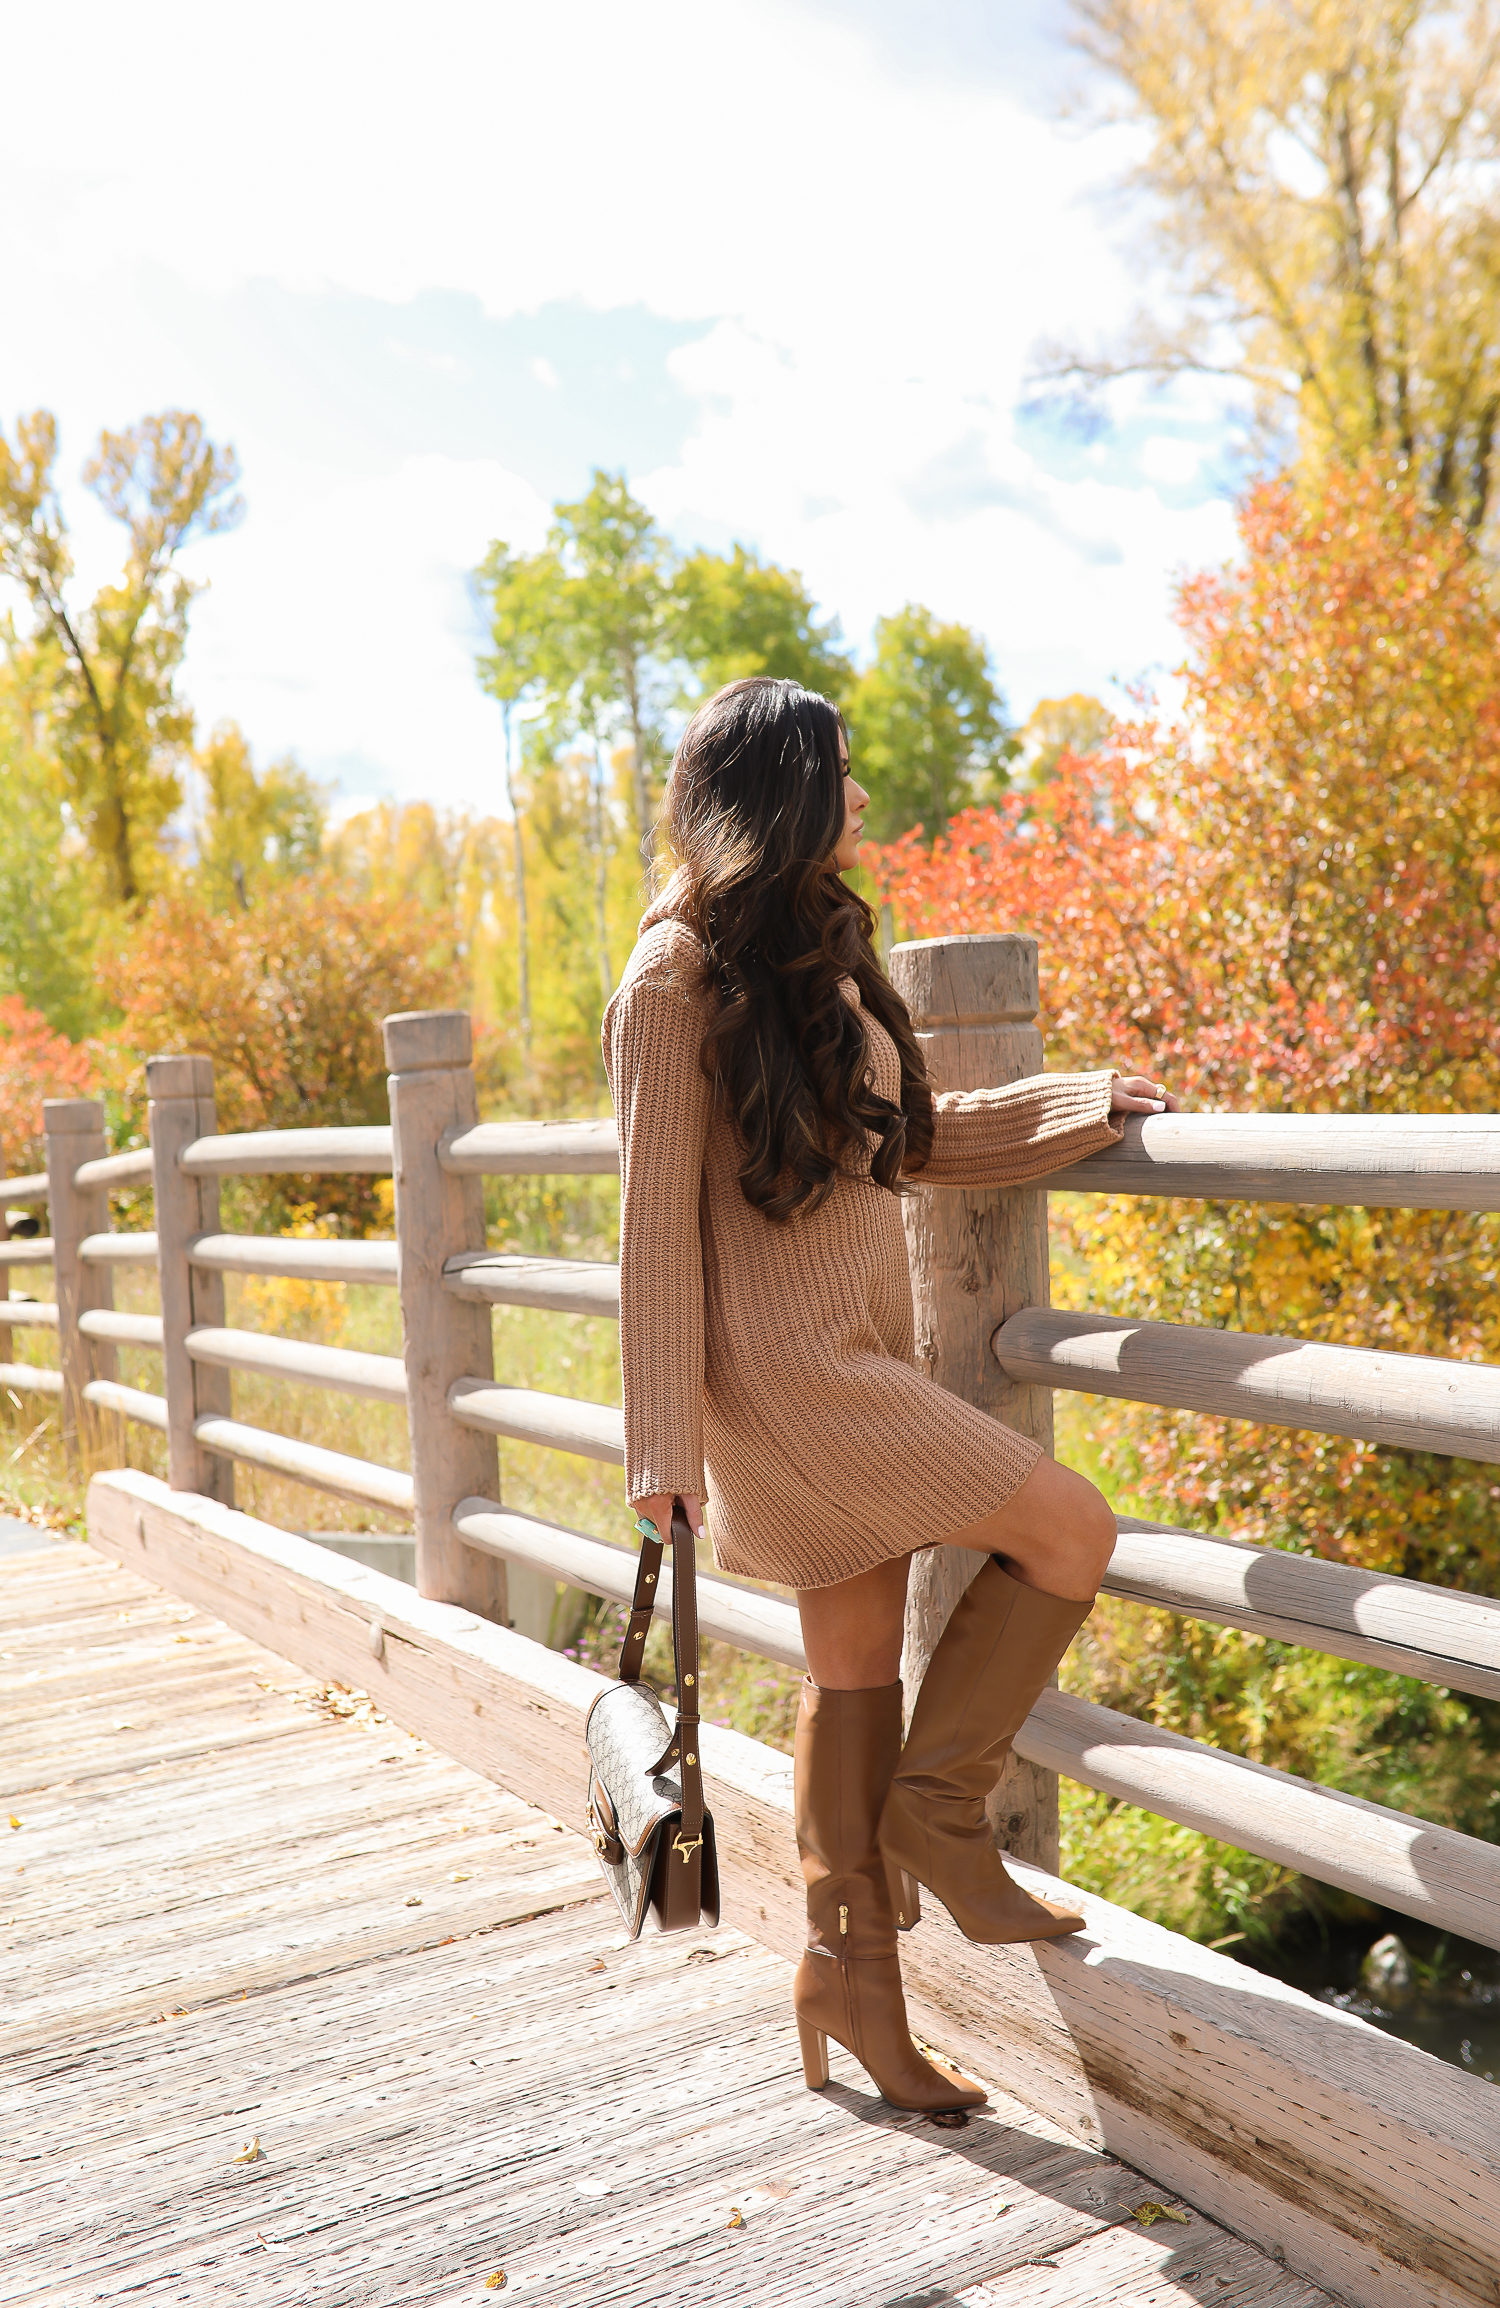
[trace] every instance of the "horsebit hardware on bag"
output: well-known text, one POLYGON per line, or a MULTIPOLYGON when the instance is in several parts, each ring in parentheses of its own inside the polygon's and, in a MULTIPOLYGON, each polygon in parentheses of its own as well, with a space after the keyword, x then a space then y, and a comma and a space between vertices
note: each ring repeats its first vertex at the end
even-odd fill
POLYGON ((632 1938, 639 1936, 649 1911, 661 1930, 686 1929, 719 1921, 718 1870, 712 1817, 704 1810, 699 1745, 699 1673, 694 1536, 680 1510, 673 1517, 672 1619, 678 1695, 677 1724, 671 1732, 656 1695, 638 1681, 663 1555, 663 1541, 651 1522, 637 1520, 642 1543, 634 1596, 621 1653, 618 1679, 595 1699, 586 1718, 585 1734, 591 1761, 587 1808, 589 1835, 632 1938))

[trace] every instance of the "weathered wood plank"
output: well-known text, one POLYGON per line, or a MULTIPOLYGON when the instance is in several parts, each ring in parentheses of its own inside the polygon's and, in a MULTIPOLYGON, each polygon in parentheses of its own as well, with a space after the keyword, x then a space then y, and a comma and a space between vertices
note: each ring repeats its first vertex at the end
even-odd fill
POLYGON ((5 1327, 39 1327, 57 1330, 59 1322, 59 1310, 55 1303, 29 1301, 0 1297, 0 1317, 5 1327))
POLYGON ((445 1137, 440 1153, 443 1167, 455 1175, 578 1175, 618 1173, 618 1141, 613 1117, 572 1121, 533 1120, 460 1126, 445 1137))
POLYGON ((115 1381, 95 1380, 88 1383, 84 1390, 85 1399, 100 1409, 113 1412, 164 1433, 167 1432, 168 1414, 165 1398, 115 1381))
MULTIPOLYGON (((315 1717, 281 1665, 119 1571, 68 1548, 49 1576, 3 1586, 7 1640, 48 1661, 113 1769, 27 1799, 24 1927, 4 1925, 19 1956, 23 2029, 3 2085, 21 2120, 0 2128, 6 2231, 0 2300, 236 2297, 291 2302, 312 2295, 391 2307, 474 2296, 498 2266, 513 2297, 584 2308, 848 2308, 849 2301, 976 2298, 970 2287, 1086 2259, 1098 2292, 1165 2250, 1119 2224, 1151 2185, 1001 2096, 957 2135, 883 2108, 847 2060, 820 2096, 799 2086, 783 1963, 730 1931, 624 1945, 582 1841, 380 1721, 315 1717), (144 1720, 165 1715, 200 1661, 194 1717, 223 1750, 165 1770, 140 1735, 114 1732, 101 1683, 125 1676, 144 1720), (232 2161, 249 2133, 260 2142, 253 2164, 232 2161)), ((1315 2308, 1316 2296, 1195 2215, 1171 2233, 1239 2308, 1315 2308)))
POLYGON ((97 1157, 81 1162, 74 1174, 74 1184, 80 1191, 103 1189, 107 1191, 153 1178, 153 1155, 148 1147, 97 1157))
POLYGON ((1421 1209, 1489 1211, 1500 1209, 1500 1116, 1180 1114, 1130 1118, 1123 1143, 1049 1177, 1051 1190, 1421 1209))
POLYGON ((21 1175, 0 1181, 0 1203, 27 1205, 47 1202, 49 1189, 47 1174, 43 1173, 21 1175))
POLYGON ((448 1408, 459 1422, 505 1438, 532 1443, 609 1463, 624 1465, 623 1412, 617 1408, 535 1390, 507 1387, 467 1377, 456 1380, 448 1390, 448 1408))
POLYGON ((163 1326, 162 1389, 167 1409, 168 1473, 172 1488, 234 1500, 233 1467, 225 1454, 209 1455, 195 1427, 200 1416, 228 1419, 233 1409, 229 1374, 194 1364, 185 1349, 188 1331, 201 1325, 223 1326, 226 1297, 221 1273, 193 1264, 192 1245, 204 1234, 217 1232, 221 1208, 216 1180, 189 1176, 178 1167, 178 1154, 188 1144, 217 1131, 212 1061, 203 1055, 149 1057, 146 1066, 157 1236, 159 1300, 163 1326))
POLYGON ((111 1309, 89 1309, 80 1316, 80 1328, 86 1336, 158 1349, 163 1345, 163 1325, 161 1316, 118 1312, 111 1309))
MULTIPOLYGON (((1330 2008, 1085 1895, 1072 1894, 1090 1920, 1085 1933, 1030 1949, 972 1948, 936 1913, 903 1948, 915 2021, 925 2035, 1019 2095, 1087 2146, 1112 2146, 1155 2179, 1285 2257, 1288 2266, 1367 2308, 1411 2308, 1414 2268, 1428 2308, 1493 2300, 1493 2208, 1500 2191, 1500 2138, 1492 2089, 1330 2008)), ((224 1616, 272 1649, 373 1689, 391 1716, 543 1807, 577 1817, 580 1800, 579 1726, 599 1680, 566 1659, 208 1501, 186 1502, 144 1475, 117 1472, 91 1486, 91 1528, 106 1551, 224 1616), (381 1663, 371 1670, 372 1627, 380 1635, 381 1663)), ((730 1918, 787 1955, 801 1943, 801 1901, 790 1828, 790 1762, 733 1733, 705 1728, 704 1749, 730 1918)), ((693 2076, 684 2131, 704 2123, 704 2097, 693 2076)), ((1027 1882, 1061 1891, 1036 1870, 1022 1869, 1027 1882)))
POLYGON ((389 1124, 217 1134, 186 1145, 178 1157, 179 1167, 188 1174, 200 1176, 358 1174, 389 1175, 392 1168, 392 1132, 389 1124))
POLYGON ((27 1363, 6 1362, 0 1365, 0 1384, 21 1391, 61 1397, 64 1391, 64 1377, 59 1369, 27 1363))
POLYGON ((187 1334, 187 1353, 195 1361, 331 1389, 356 1396, 399 1404, 406 1402, 407 1382, 401 1358, 332 1347, 231 1328, 198 1327, 187 1334))
POLYGON ((1005 1370, 1032 1383, 1359 1439, 1491 1463, 1500 1460, 1500 1368, 1260 1335, 1037 1309, 1014 1314, 994 1331, 994 1353, 1005 1370))
POLYGON ((1102 1588, 1111 1595, 1225 1624, 1483 1696, 1500 1697, 1500 1601, 1274 1548, 1263 1548, 1198 1535, 1138 1518, 1121 1517, 1117 1544, 1102 1588))
POLYGON ((619 1268, 614 1264, 474 1252, 450 1257, 444 1267, 445 1288, 457 1298, 619 1319, 619 1268))
MULTIPOLYGON (((454 1526, 466 1542, 530 1566, 615 1602, 629 1602, 633 1596, 637 1554, 480 1499, 465 1499, 454 1511, 454 1526)), ((806 1663, 796 1607, 773 1594, 701 1573, 697 1579, 699 1623, 703 1634, 803 1670, 806 1663)), ((669 1559, 659 1575, 653 1614, 671 1621, 672 1574, 669 1559)))
POLYGON ((1033 1761, 1192 1829, 1488 1946, 1500 1947, 1500 1847, 1208 1746, 1058 1690, 1044 1691, 1016 1739, 1017 1747, 1033 1761))
MULTIPOLYGON (((244 1236, 217 1232, 198 1236, 190 1245, 189 1255, 193 1265, 207 1270, 348 1283, 394 1285, 397 1280, 397 1244, 392 1240, 323 1241, 277 1237, 244 1236)), ((147 1237, 110 1237, 114 1240, 155 1241, 147 1237)))
POLYGON ((409 1474, 214 1414, 194 1421, 194 1438, 207 1451, 285 1475, 320 1490, 410 1515, 413 1507, 413 1484, 409 1474))
POLYGON ((449 1173, 440 1160, 440 1147, 478 1118, 470 1019, 465 1012, 393 1014, 383 1025, 395 1151, 394 1197, 408 1429, 413 1480, 416 1585, 422 1594, 473 1609, 504 1626, 510 1620, 504 1560, 465 1546, 450 1519, 457 1499, 473 1493, 499 1497, 499 1456, 493 1436, 455 1420, 450 1407, 450 1387, 466 1376, 485 1381, 493 1378, 493 1329, 487 1310, 476 1303, 451 1301, 443 1286, 446 1259, 485 1248, 484 1186, 475 1176, 449 1173))
POLYGON ((113 1265, 130 1264, 156 1266, 158 1262, 158 1235, 153 1231, 121 1233, 99 1233, 86 1236, 79 1246, 79 1257, 86 1264, 113 1265))
POLYGON ((0 1241, 0 1267, 23 1266, 51 1266, 54 1261, 54 1240, 49 1236, 26 1238, 7 1238, 0 1241))
MULTIPOLYGON (((1053 1409, 1051 1390, 1014 1382, 988 1349, 995 1317, 1051 1303, 1046 1192, 918 1186, 904 1201, 918 1359, 933 1380, 1052 1451, 1053 1409)), ((949 937, 896 945, 889 956, 892 981, 906 1002, 934 1090, 963 1091, 1002 1085, 1043 1071, 1044 1047, 1035 1019, 1039 1005, 1039 955, 1034 937, 1008 934, 949 937)), ((942 1547, 915 1555, 910 1572, 901 1670, 909 1719, 930 1659, 962 1594, 984 1562, 971 1550, 942 1547)), ((1059 1849, 1059 1798, 1056 1778, 1014 1750, 986 1807, 998 1845, 1017 1856, 1055 1871, 1059 1849)))

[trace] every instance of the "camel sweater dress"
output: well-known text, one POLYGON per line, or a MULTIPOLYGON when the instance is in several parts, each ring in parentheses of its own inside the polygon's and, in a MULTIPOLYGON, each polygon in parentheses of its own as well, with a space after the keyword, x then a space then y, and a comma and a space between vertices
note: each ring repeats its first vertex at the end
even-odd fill
MULTIPOLYGON (((697 987, 703 947, 672 913, 670 889, 652 911, 604 1020, 602 1043, 617 1116, 622 1168, 620 1291, 627 1497, 688 1492, 706 1500, 716 1564, 730 1572, 812 1589, 841 1581, 985 1517, 1011 1496, 1035 1465, 1040 1447, 934 1383, 916 1363, 910 1270, 900 1199, 865 1175, 841 1176, 821 1207, 778 1224, 749 1206, 738 1183, 742 1144, 698 1062, 703 1034, 719 997, 697 987)), ((937 1095, 934 1147, 921 1183, 1010 1186, 1038 1179, 1114 1141, 1109 1070, 1083 1075, 1026 1078, 1001 1089, 937 1095)), ((867 1015, 872 1085, 884 1099, 899 1101, 899 1058, 887 1033, 867 1015)))

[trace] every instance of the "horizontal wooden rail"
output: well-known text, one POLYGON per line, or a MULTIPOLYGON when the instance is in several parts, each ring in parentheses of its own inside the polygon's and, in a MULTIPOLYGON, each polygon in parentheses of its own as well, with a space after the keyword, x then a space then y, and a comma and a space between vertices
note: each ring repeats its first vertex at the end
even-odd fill
POLYGON ((1500 1209, 1500 1115, 1414 1116, 1410 1115, 1186 1114, 1131 1118, 1121 1143, 1045 1180, 1049 1189, 1266 1202, 1483 1211, 1500 1209))
POLYGON ((993 1334, 992 1347, 1008 1376, 1017 1381, 1156 1404, 1488 1462, 1500 1461, 1500 1368, 1276 1337, 1032 1308, 1013 1316, 993 1334))
POLYGON ((1297 1872, 1492 1947, 1500 1947, 1500 1847, 1213 1748, 1058 1690, 1046 1690, 1014 1742, 1022 1757, 1117 1798, 1297 1872))
POLYGON ((302 1442, 226 1417, 205 1414, 194 1421, 194 1438, 206 1449, 226 1457, 303 1482, 313 1488, 410 1516, 414 1498, 411 1476, 350 1455, 302 1442))
POLYGON ((85 1399, 95 1406, 165 1433, 167 1429, 167 1407, 164 1397, 111 1380, 92 1380, 83 1389, 85 1399))
POLYGON ((392 1134, 390 1124, 369 1126, 329 1127, 211 1135, 189 1143, 178 1156, 179 1169, 197 1176, 358 1174, 389 1175, 392 1169, 392 1134))
POLYGON ((466 1378, 458 1380, 448 1389, 448 1406, 458 1422, 515 1441, 530 1443, 610 1463, 624 1464, 624 1422, 620 1409, 545 1392, 504 1386, 493 1382, 466 1378))
MULTIPOLYGON (((1248 1761, 1058 1691, 1047 1691, 1016 1738, 1016 1749, 1028 1760, 1264 1858, 1489 1945, 1500 1946, 1500 1848, 1248 1761)), ((467 1543, 516 1559, 618 1602, 633 1593, 634 1554, 471 1498, 454 1509, 453 1528, 467 1543)), ((800 1668, 805 1662, 796 1604, 755 1588, 736 1588, 719 1579, 700 1579, 700 1623, 706 1634, 800 1668)), ((655 1607, 670 1612, 670 1585, 655 1607)))
POLYGON ((52 1237, 26 1238, 0 1239, 0 1266, 51 1265, 56 1253, 52 1237))
POLYGON ((79 1316, 79 1329, 87 1336, 110 1342, 160 1350, 163 1344, 163 1322, 159 1315, 125 1313, 107 1309, 89 1309, 79 1316))
POLYGON ((444 1263, 444 1284, 457 1297, 619 1320, 619 1268, 609 1263, 525 1257, 476 1251, 456 1254, 444 1263))
POLYGON ((25 1205, 47 1202, 49 1194, 48 1178, 45 1173, 27 1174, 0 1181, 0 1205, 25 1205))
POLYGON ((535 1120, 479 1124, 452 1132, 439 1143, 439 1160, 450 1173, 494 1175, 565 1175, 618 1174, 619 1163, 616 1123, 611 1118, 551 1121, 535 1120))
POLYGON ((1115 1550, 1102 1587, 1110 1595, 1222 1624, 1480 1696, 1500 1698, 1500 1601, 1290 1552, 1204 1537, 1146 1520, 1121 1517, 1115 1550))
POLYGON ((405 1370, 401 1358, 280 1338, 234 1328, 200 1327, 186 1333, 186 1349, 192 1360, 220 1367, 334 1389, 351 1395, 402 1405, 408 1396, 405 1370))
POLYGON ((42 1365, 5 1362, 0 1364, 0 1387, 7 1387, 19 1391, 59 1396, 63 1393, 64 1381, 60 1370, 42 1365))
POLYGON ((397 1279, 397 1244, 387 1239, 345 1241, 216 1233, 198 1236, 190 1241, 187 1252, 191 1263, 204 1269, 284 1278, 393 1286, 397 1279))
MULTIPOLYGON (((510 1560, 521 1562, 590 1593, 627 1604, 633 1595, 637 1558, 634 1550, 618 1547, 477 1498, 469 1498, 453 1510, 453 1530, 468 1544, 510 1560)), ((697 1581, 699 1624, 704 1635, 798 1668, 806 1668, 796 1605, 755 1587, 741 1587, 715 1576, 701 1574, 697 1581)), ((654 1604, 655 1615, 670 1619, 672 1586, 669 1563, 663 1563, 654 1604)))
POLYGON ((150 1148, 146 1147, 86 1161, 76 1168, 73 1180, 74 1188, 80 1192, 102 1188, 109 1190, 151 1179, 153 1172, 153 1156, 150 1148))
POLYGON ((33 1327, 57 1329, 60 1321, 56 1303, 11 1298, 0 1296, 0 1327, 33 1327))
POLYGON ((85 1236, 80 1243, 78 1253, 80 1260, 87 1264, 118 1265, 130 1264, 156 1266, 158 1259, 158 1237, 154 1231, 101 1233, 85 1236))

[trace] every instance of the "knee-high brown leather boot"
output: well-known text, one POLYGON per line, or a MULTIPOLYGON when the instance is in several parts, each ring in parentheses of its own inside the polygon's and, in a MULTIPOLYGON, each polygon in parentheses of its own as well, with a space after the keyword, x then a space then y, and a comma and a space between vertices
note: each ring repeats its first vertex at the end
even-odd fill
POLYGON ((967 2109, 986 2102, 983 2089, 924 2060, 912 2042, 906 2017, 894 1924, 876 1832, 900 1746, 901 1684, 858 1690, 826 1690, 804 1682, 795 1740, 795 1822, 807 1894, 809 1939, 794 1979, 794 2000, 806 2080, 816 2090, 828 2082, 827 2037, 831 2035, 860 2060, 883 2097, 898 2108, 927 2112, 967 2109))
POLYGON ((1093 1604, 1058 1598, 1019 1583, 992 1556, 960 1599, 929 1664, 881 1818, 880 1841, 889 1868, 891 1901, 905 1929, 920 1919, 918 1883, 934 1892, 970 1941, 996 1945, 1057 1937, 1083 1928, 1085 1918, 1057 1903, 1032 1897, 1009 1874, 994 1844, 984 1806, 1023 1723, 1093 1604))

